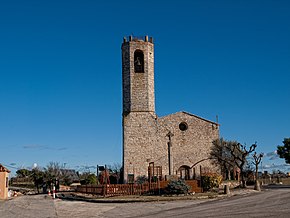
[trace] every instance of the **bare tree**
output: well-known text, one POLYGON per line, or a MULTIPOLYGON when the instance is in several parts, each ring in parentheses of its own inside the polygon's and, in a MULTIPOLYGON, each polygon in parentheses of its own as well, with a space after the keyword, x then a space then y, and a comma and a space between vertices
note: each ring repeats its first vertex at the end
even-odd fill
POLYGON ((246 146, 239 143, 235 141, 228 141, 221 139, 215 141, 214 140, 212 149, 210 155, 216 163, 220 164, 221 168, 228 172, 229 171, 235 167, 237 167, 240 169, 241 181, 241 187, 245 188, 246 186, 245 175, 244 169, 247 162, 247 156, 254 151, 256 147, 256 143, 251 145, 249 149, 246 148, 246 146))
POLYGON ((260 188, 260 184, 258 178, 258 167, 262 159, 263 155, 262 153, 258 154, 255 151, 254 154, 252 156, 254 160, 252 162, 255 166, 255 185, 254 189, 258 191, 262 190, 260 188))
POLYGON ((29 176, 33 179, 33 181, 38 193, 40 193, 40 188, 43 184, 44 180, 43 182, 44 178, 44 174, 39 168, 36 168, 32 169, 31 173, 33 173, 29 176))
POLYGON ((44 171, 44 178, 46 182, 48 187, 51 189, 52 189, 52 185, 57 185, 57 190, 58 188, 59 182, 58 182, 62 175, 61 172, 61 167, 59 163, 57 162, 50 162, 47 166, 44 171))
POLYGON ((235 162, 234 162, 231 154, 230 151, 225 145, 231 142, 226 141, 222 138, 218 139, 213 141, 213 145, 211 149, 210 156, 209 158, 217 165, 221 168, 221 170, 222 174, 226 175, 225 178, 226 179, 231 180, 231 172, 234 168, 235 166, 235 162))
POLYGON ((244 170, 245 165, 247 162, 247 157, 250 153, 254 152, 257 146, 257 144, 256 143, 252 144, 248 150, 247 150, 246 146, 236 142, 232 143, 234 144, 228 143, 226 144, 226 148, 229 149, 229 150, 236 165, 240 170, 241 178, 241 187, 244 188, 246 187, 245 175, 244 170))
POLYGON ((108 165, 107 168, 109 171, 110 176, 109 176, 112 183, 114 183, 119 184, 120 182, 121 175, 122 171, 122 167, 120 163, 115 163, 112 165, 108 165))

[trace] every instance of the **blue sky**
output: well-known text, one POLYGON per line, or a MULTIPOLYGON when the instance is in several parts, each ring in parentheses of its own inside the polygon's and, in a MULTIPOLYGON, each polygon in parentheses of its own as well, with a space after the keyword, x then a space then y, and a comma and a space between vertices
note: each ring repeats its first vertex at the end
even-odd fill
POLYGON ((290 2, 286 0, 272 1, 268 0, 220 1, 211 0, 147 1, 64 1, 13 0, 0 2, 0 135, 1 163, 16 167, 30 167, 35 163, 45 167, 51 160, 75 169, 102 164, 121 163, 122 151, 122 141, 121 116, 122 112, 121 67, 121 48, 122 38, 129 35, 142 36, 146 35, 153 36, 155 44, 155 71, 156 113, 161 116, 180 111, 186 111, 214 121, 218 115, 221 126, 221 136, 229 140, 236 140, 249 146, 257 140, 258 151, 268 154, 264 161, 264 167, 276 165, 287 171, 283 160, 279 160, 273 152, 285 137, 289 137, 290 79, 290 2))

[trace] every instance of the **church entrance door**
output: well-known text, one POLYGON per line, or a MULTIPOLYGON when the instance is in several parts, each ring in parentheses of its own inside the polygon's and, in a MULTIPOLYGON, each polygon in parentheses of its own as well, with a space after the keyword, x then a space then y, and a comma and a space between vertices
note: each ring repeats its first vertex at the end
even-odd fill
POLYGON ((179 174, 181 179, 188 180, 190 179, 190 167, 186 165, 181 166, 178 170, 179 174))

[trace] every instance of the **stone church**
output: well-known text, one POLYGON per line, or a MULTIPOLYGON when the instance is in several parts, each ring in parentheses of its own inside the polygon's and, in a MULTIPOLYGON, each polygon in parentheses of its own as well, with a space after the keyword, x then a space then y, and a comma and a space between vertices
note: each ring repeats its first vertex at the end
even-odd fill
POLYGON ((145 176, 151 178, 165 179, 166 177, 177 176, 186 179, 194 179, 199 177, 201 169, 209 171, 215 168, 208 158, 212 141, 219 137, 219 124, 208 120, 187 112, 182 111, 162 117, 158 117, 155 111, 154 70, 154 49, 153 38, 146 36, 142 38, 130 36, 124 37, 122 45, 122 68, 123 102, 123 158, 124 182, 133 182, 139 176, 145 176))

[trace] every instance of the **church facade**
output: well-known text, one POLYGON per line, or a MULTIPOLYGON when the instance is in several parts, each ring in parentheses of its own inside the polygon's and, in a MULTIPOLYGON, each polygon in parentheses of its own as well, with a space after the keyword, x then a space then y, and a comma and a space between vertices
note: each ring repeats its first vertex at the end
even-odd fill
POLYGON ((143 38, 138 38, 130 36, 129 38, 124 37, 122 45, 122 58, 123 120, 123 160, 124 182, 132 182, 139 176, 153 177, 163 179, 167 176, 177 176, 186 179, 191 179, 198 178, 201 169, 208 171, 216 170, 209 159, 209 153, 212 145, 212 141, 219 138, 219 124, 197 116, 187 112, 182 111, 162 117, 157 116, 155 110, 154 69, 154 47, 153 38, 146 36, 143 38))

